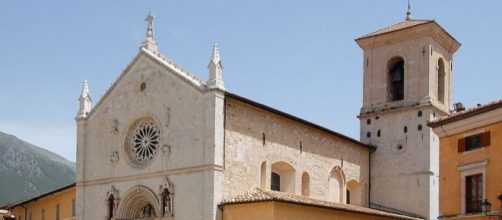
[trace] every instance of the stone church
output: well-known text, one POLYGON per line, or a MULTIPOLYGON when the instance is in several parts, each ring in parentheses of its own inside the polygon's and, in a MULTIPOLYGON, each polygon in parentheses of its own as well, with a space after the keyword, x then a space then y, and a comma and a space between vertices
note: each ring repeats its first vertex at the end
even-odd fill
MULTIPOLYGON (((448 114, 451 103, 452 55, 461 45, 433 20, 416 20, 411 18, 356 39, 363 51, 364 77, 363 105, 359 116, 361 127, 360 141, 227 91, 224 86, 222 61, 217 44, 213 47, 208 66, 209 80, 204 82, 161 54, 154 37, 153 15, 146 17, 147 25, 146 36, 137 54, 100 100, 93 107, 87 82, 83 86, 77 118, 77 174, 73 197, 69 219, 222 219, 226 220, 283 219, 436 219, 438 215, 438 138, 426 124, 433 118, 448 114)), ((26 207, 43 201, 43 197, 15 204, 9 208, 14 211, 22 205, 26 207)), ((49 203, 45 209, 24 211, 35 216, 44 215, 46 209, 52 209, 49 203)), ((60 209, 68 206, 59 203, 55 218, 60 220, 60 209)))

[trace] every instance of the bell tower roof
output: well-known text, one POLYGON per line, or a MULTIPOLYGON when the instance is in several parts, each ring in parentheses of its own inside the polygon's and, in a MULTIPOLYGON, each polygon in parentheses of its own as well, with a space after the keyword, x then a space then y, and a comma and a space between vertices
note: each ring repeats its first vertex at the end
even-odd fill
POLYGON ((418 38, 426 36, 430 36, 441 44, 444 48, 448 49, 452 53, 456 52, 461 44, 451 35, 434 20, 420 19, 412 19, 407 17, 404 21, 385 27, 360 37, 355 40, 362 49, 374 48, 404 41, 418 38))

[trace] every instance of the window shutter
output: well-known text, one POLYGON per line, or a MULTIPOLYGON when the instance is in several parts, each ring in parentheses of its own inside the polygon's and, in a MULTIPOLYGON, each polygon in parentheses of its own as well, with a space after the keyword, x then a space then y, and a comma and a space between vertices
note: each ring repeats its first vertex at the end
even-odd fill
POLYGON ((490 145, 490 131, 486 132, 484 132, 481 137, 481 145, 484 147, 486 147, 490 145))
POLYGON ((462 138, 458 140, 458 152, 460 153, 465 151, 465 138, 462 138))

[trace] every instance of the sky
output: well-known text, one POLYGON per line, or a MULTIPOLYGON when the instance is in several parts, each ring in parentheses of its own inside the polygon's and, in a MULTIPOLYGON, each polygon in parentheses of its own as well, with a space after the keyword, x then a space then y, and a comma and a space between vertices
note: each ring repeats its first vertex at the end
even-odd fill
MULTIPOLYGON (((83 81, 88 80, 93 103, 97 102, 111 84, 137 53, 146 31, 145 16, 151 11, 154 15, 155 36, 162 53, 203 80, 208 78, 207 68, 213 43, 218 43, 224 67, 224 79, 227 90, 315 123, 359 140, 359 123, 357 118, 362 102, 362 52, 353 39, 383 27, 405 20, 407 5, 404 0, 311 0, 307 1, 287 0, 243 0, 239 1, 223 0, 174 1, 170 0, 131 0, 109 1, 85 0, 65 1, 45 0, 29 1, 19 0, 13 1, 3 0, 0 4, 0 131, 11 134, 31 143, 57 153, 75 162, 76 132, 75 116, 78 110, 78 99, 83 81)), ((462 102, 468 107, 502 98, 502 71, 498 66, 502 61, 502 1, 498 0, 413 0, 412 5, 412 17, 418 19, 434 19, 463 45, 454 55, 453 100, 462 102)))

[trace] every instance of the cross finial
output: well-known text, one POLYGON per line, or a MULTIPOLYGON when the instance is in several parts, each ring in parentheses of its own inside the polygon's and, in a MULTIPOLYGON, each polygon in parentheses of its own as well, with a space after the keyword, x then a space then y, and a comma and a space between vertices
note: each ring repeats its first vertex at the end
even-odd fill
POLYGON ((145 20, 147 23, 147 37, 150 36, 154 37, 153 36, 153 23, 154 17, 152 13, 150 11, 148 15, 145 19, 145 20))
POLYGON ((407 0, 408 2, 408 9, 406 15, 406 20, 411 20, 411 3, 410 1, 412 0, 407 0))
POLYGON ((151 51, 157 53, 158 51, 157 43, 156 42, 154 38, 154 30, 153 23, 154 17, 152 13, 150 12, 146 18, 145 19, 146 23, 147 21, 147 28, 145 40, 143 42, 141 46, 141 48, 149 49, 151 51))

